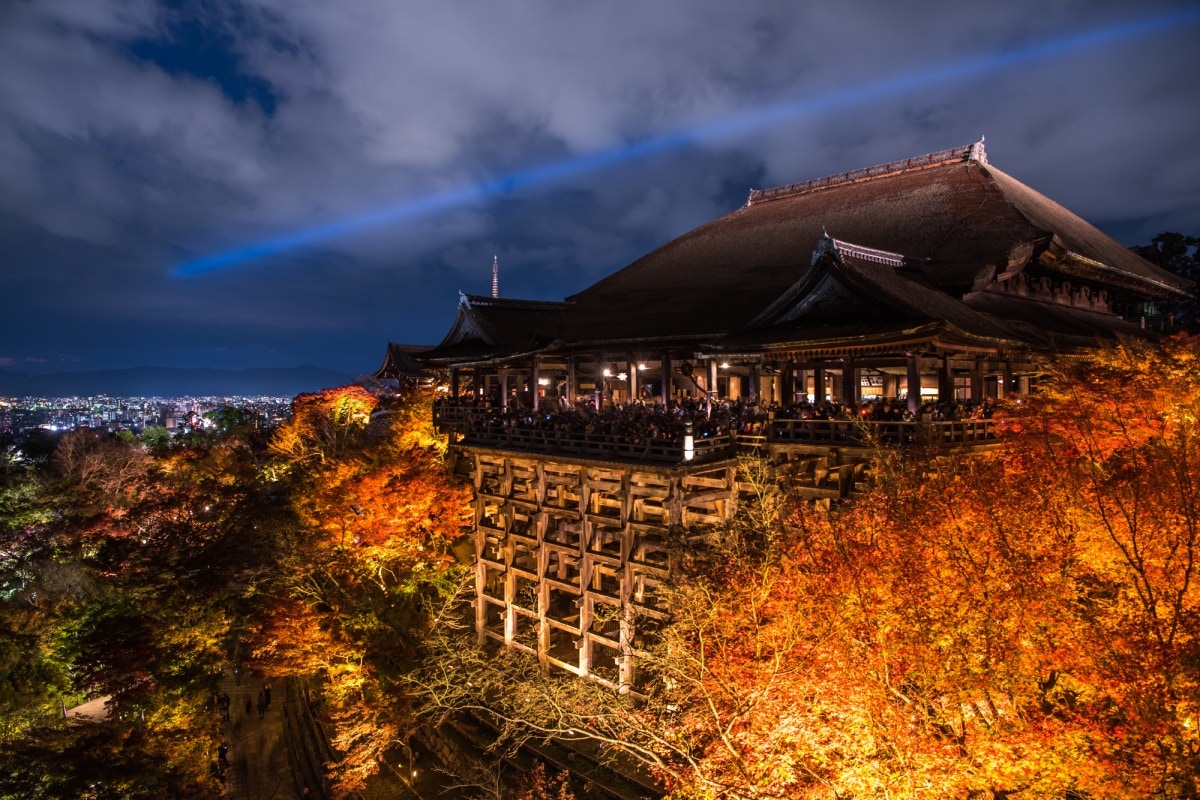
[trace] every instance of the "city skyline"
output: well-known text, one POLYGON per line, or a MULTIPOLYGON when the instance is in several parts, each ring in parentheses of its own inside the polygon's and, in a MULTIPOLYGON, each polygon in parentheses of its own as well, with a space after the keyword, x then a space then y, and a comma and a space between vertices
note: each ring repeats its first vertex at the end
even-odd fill
POLYGON ((215 9, 199 4, 66 2, 9 9, 0 37, 0 163, 9 177, 0 193, 1 296, 0 369, 34 373, 150 366, 245 368, 313 364, 358 375, 379 366, 387 341, 435 344, 452 318, 458 291, 488 294, 497 255, 501 296, 559 301, 683 232, 739 207, 750 189, 795 182, 967 143, 985 135, 992 163, 1132 246, 1166 229, 1195 234, 1200 224, 1200 155, 1190 144, 1199 121, 1193 81, 1200 59, 1190 46, 1200 17, 1198 6, 1178 3, 1016 3, 964 13, 959 5, 926 2, 903 11, 881 2, 782 12, 765 4, 572 9, 530 2, 505 13, 493 8, 413 12, 371 0, 331 9, 264 0, 215 9))

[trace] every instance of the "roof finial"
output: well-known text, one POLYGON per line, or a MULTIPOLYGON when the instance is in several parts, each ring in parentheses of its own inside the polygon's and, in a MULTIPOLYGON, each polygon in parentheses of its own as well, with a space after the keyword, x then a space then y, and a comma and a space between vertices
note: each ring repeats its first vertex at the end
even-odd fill
POLYGON ((811 264, 814 265, 826 255, 832 255, 839 263, 841 260, 841 254, 838 247, 838 242, 828 232, 824 224, 822 227, 822 234, 812 254, 811 264))
POLYGON ((494 255, 492 274, 492 284, 491 295, 494 299, 499 297, 498 280, 498 256, 494 255))
POLYGON ((971 145, 968 158, 980 164, 986 165, 988 163, 985 148, 985 136, 981 135, 980 139, 975 143, 971 145))

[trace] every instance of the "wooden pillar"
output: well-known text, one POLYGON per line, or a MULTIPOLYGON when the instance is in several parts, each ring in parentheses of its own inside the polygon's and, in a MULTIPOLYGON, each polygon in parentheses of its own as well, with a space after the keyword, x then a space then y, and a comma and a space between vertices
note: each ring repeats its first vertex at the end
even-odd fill
POLYGON ((638 365, 632 353, 627 356, 627 369, 629 393, 629 400, 632 404, 638 397, 638 388, 639 384, 638 365))
POLYGON ((784 363, 781 375, 781 403, 784 405, 789 405, 795 402, 796 389, 795 374, 795 364, 790 360, 784 363))
POLYGON ((943 355, 939 365, 938 380, 938 401, 944 403, 951 403, 954 399, 954 385, 951 358, 949 354, 943 355))
POLYGON ((907 407, 911 414, 916 415, 920 407, 920 392, 921 386, 919 364, 917 355, 909 352, 906 356, 906 367, 907 407))
POLYGON ((565 392, 566 405, 574 407, 576 389, 576 384, 575 363, 574 356, 567 356, 565 392))
POLYGON ((813 389, 814 403, 824 402, 826 396, 825 384, 826 378, 824 367, 816 367, 813 371, 813 389))
POLYGON ((841 391, 843 404, 852 406, 858 404, 860 397, 860 390, 858 369, 854 361, 847 359, 843 362, 842 379, 842 387, 841 391))
POLYGON ((598 356, 596 360, 595 373, 595 379, 594 400, 596 411, 600 411, 603 403, 603 391, 605 384, 604 372, 605 368, 604 360, 603 356, 598 356))
POLYGON ((506 411, 508 407, 508 366, 503 366, 499 368, 500 391, 500 407, 502 411, 506 411))
POLYGON ((486 551, 486 541, 487 533, 480 524, 483 516, 484 500, 479 497, 480 469, 478 457, 472 456, 475 462, 475 492, 476 496, 475 529, 474 535, 476 559, 475 569, 476 591, 475 608, 476 644, 482 644, 485 640, 485 635, 488 603, 483 599, 487 594, 487 566, 482 557, 486 551))
POLYGON ((450 394, 451 402, 458 403, 459 381, 458 367, 451 367, 450 372, 450 394))
MULTIPOLYGON (((506 646, 511 647, 515 638, 517 614, 515 610, 516 592, 516 575, 513 565, 515 558, 515 541, 511 535, 506 535, 504 539, 504 562, 505 566, 504 589, 504 641, 506 646)), ((512 520, 509 516, 507 528, 511 529, 512 520)))
POLYGON ((980 358, 975 358, 972 362, 970 376, 970 398, 973 403, 980 403, 983 401, 984 389, 982 362, 980 358))
POLYGON ((539 398, 540 386, 539 382, 540 376, 540 365, 538 356, 534 355, 531 360, 530 386, 531 388, 531 407, 536 412, 539 408, 539 398))
MULTIPOLYGON (((537 562, 536 570, 538 635, 537 644, 537 656, 540 663, 546 663, 550 653, 550 625, 548 621, 549 613, 550 586, 546 579, 549 560, 549 549, 543 546, 547 521, 544 513, 538 515, 536 524, 537 538, 537 549, 535 555, 537 562)), ((544 483, 540 480, 542 469, 540 463, 537 469, 540 484, 544 483)))
POLYGON ((661 397, 664 407, 668 405, 670 400, 673 396, 672 385, 672 364, 669 352, 661 354, 661 397))
POLYGON ((716 388, 717 378, 717 361, 713 358, 708 358, 708 376, 706 390, 706 416, 711 417, 714 396, 716 388))
POLYGON ((1003 375, 1001 397, 1006 397, 1017 390, 1015 379, 1012 368, 1011 362, 1005 361, 1003 368, 1003 375))

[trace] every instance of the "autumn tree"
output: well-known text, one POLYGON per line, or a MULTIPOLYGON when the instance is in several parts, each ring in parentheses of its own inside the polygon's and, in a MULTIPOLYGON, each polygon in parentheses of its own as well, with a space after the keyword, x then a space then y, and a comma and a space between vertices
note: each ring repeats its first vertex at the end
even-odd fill
POLYGON ((1195 424, 1200 408, 1200 360, 1194 340, 1157 345, 1129 343, 1081 361, 1065 361, 1046 376, 1041 393, 1004 409, 1000 449, 961 457, 879 453, 876 488, 863 500, 828 510, 778 497, 751 465, 742 475, 751 488, 734 523, 678 548, 668 594, 673 619, 640 656, 636 696, 622 697, 581 681, 545 673, 519 653, 490 654, 470 648, 470 632, 438 649, 425 675, 429 706, 450 718, 464 709, 492 720, 509 744, 542 738, 573 742, 626 769, 649 768, 679 797, 802 798, 884 797, 1184 798, 1197 796, 1200 599, 1195 572, 1200 480, 1195 424))
POLYGON ((1059 670, 1054 677, 1079 679, 1102 705, 1115 752, 1144 796, 1191 797, 1200 793, 1200 736, 1200 588, 1197 584, 1197 556, 1200 543, 1200 440, 1195 421, 1200 417, 1200 352, 1195 339, 1177 337, 1160 347, 1132 342, 1107 351, 1088 363, 1063 365, 1052 382, 1014 422, 1026 435, 1013 437, 1010 457, 1033 473, 1030 491, 1053 510, 1078 553, 1073 616, 1079 630, 1087 633, 1085 653, 1076 671, 1059 670))
POLYGON ((53 456, 26 485, 21 514, 6 516, 2 583, 14 590, 0 601, 6 632, 0 639, 0 670, 14 665, 13 687, 41 686, 39 692, 15 693, 5 754, 17 759, 6 774, 4 788, 29 797, 82 796, 68 787, 84 787, 95 796, 203 796, 220 790, 207 773, 212 737, 203 708, 227 655, 228 637, 252 588, 273 565, 270 535, 286 519, 264 488, 257 455, 244 439, 229 435, 150 453, 137 441, 82 430, 65 436, 53 456), (62 722, 57 703, 87 697, 110 697, 114 712, 105 724, 83 727, 62 722), (95 758, 54 759, 83 747, 98 754, 121 749, 105 773, 95 758), (128 788, 137 779, 145 791, 128 788), (8 658, 20 647, 20 659, 8 658))
POLYGON ((425 601, 451 587, 456 564, 449 546, 462 535, 469 508, 467 490, 448 475, 443 459, 445 446, 431 429, 431 397, 414 396, 384 404, 360 387, 345 387, 296 398, 292 419, 280 428, 271 445, 278 458, 269 468, 284 487, 297 523, 285 545, 271 607, 252 637, 255 667, 267 673, 320 679, 334 745, 343 755, 333 774, 341 791, 355 790, 375 771, 384 752, 406 740, 413 725, 411 699, 400 687, 400 677, 414 666, 416 648, 429 624, 425 601))
POLYGON ((0 740, 13 740, 54 713, 60 693, 70 690, 66 666, 53 657, 52 631, 42 626, 39 607, 42 603, 39 580, 48 557, 47 546, 36 534, 52 515, 37 502, 41 480, 37 464, 16 446, 7 446, 0 455, 0 740))
POLYGON ((464 712, 488 721, 499 731, 491 750, 498 757, 528 744, 551 740, 576 749, 647 786, 657 782, 685 796, 791 796, 797 781, 787 732, 804 730, 795 713, 813 687, 806 674, 819 683, 826 660, 818 650, 829 636, 829 624, 813 624, 818 615, 805 591, 811 580, 790 568, 782 516, 787 507, 770 470, 761 460, 746 458, 738 471, 747 492, 736 519, 727 527, 689 531, 672 553, 672 581, 663 590, 674 619, 664 627, 652 619, 635 619, 635 625, 647 632, 658 630, 649 647, 637 653, 638 679, 630 694, 617 694, 597 684, 545 669, 521 653, 475 646, 473 627, 444 624, 431 634, 428 667, 418 676, 431 718, 449 721, 464 712))

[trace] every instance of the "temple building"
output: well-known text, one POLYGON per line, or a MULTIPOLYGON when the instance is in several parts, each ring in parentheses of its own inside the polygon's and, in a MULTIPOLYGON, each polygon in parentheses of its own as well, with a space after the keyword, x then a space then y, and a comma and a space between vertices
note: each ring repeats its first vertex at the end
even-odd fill
POLYGON ((1072 213, 989 164, 980 143, 786 186, 750 192, 747 204, 666 244, 561 303, 462 294, 451 329, 437 347, 407 356, 450 375, 447 396, 434 413, 474 480, 476 511, 476 619, 478 635, 532 653, 542 660, 622 689, 636 685, 634 663, 642 632, 667 613, 654 591, 668 573, 671 538, 732 518, 739 496, 736 454, 748 444, 790 468, 795 488, 818 500, 853 496, 871 466, 860 423, 788 417, 785 409, 800 402, 855 408, 866 401, 887 402, 907 412, 904 419, 878 423, 878 441, 971 446, 989 441, 989 421, 923 417, 927 404, 975 404, 1030 389, 1046 359, 1070 357, 1122 337, 1146 336, 1159 321, 1158 304, 1189 297, 1190 282, 1154 266, 1072 213), (762 409, 765 422, 752 432, 656 428, 638 435, 538 423, 581 407, 591 414, 624 405, 663 411, 681 405, 706 417, 729 401, 762 409))

